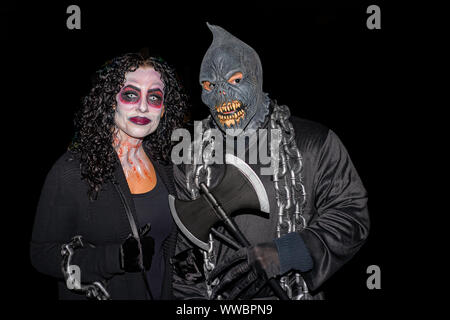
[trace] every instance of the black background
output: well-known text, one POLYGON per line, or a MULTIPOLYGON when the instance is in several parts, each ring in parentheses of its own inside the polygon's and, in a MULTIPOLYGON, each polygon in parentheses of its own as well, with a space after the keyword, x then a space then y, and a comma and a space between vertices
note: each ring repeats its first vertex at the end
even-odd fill
POLYGON ((400 162, 394 156, 403 145, 398 125, 405 108, 391 94, 398 89, 399 48, 407 32, 395 23, 396 12, 380 1, 352 3, 305 2, 294 4, 277 1, 264 5, 258 3, 242 5, 238 2, 212 2, 193 5, 149 1, 94 4, 86 1, 62 2, 51 5, 2 5, 2 26, 5 60, 3 81, 11 85, 3 111, 3 120, 15 125, 2 128, 2 135, 10 147, 3 158, 8 169, 5 173, 9 184, 6 197, 16 205, 11 215, 17 219, 7 228, 20 230, 20 237, 15 237, 12 264, 6 264, 7 269, 19 274, 10 278, 12 296, 21 296, 25 287, 27 295, 39 300, 57 299, 56 287, 52 280, 36 272, 29 263, 29 245, 35 210, 46 174, 71 141, 73 115, 79 106, 81 97, 89 91, 91 75, 107 60, 118 55, 148 47, 152 55, 160 55, 176 68, 193 101, 192 120, 200 120, 208 114, 201 102, 198 75, 201 59, 213 39, 205 21, 221 26, 254 48, 260 56, 264 72, 264 91, 280 103, 288 105, 294 115, 320 122, 336 132, 347 148, 369 194, 369 207, 372 224, 370 237, 360 252, 328 281, 324 288, 329 300, 362 300, 375 301, 396 295, 392 290, 397 279, 391 259, 402 241, 394 237, 390 226, 398 213, 390 196, 398 186, 400 162), (371 4, 379 4, 382 12, 382 30, 368 30, 366 26, 366 7, 371 4), (81 30, 68 30, 66 26, 66 7, 75 3, 81 7, 81 30), (366 268, 374 263, 382 270, 381 290, 368 290, 366 286, 366 268))

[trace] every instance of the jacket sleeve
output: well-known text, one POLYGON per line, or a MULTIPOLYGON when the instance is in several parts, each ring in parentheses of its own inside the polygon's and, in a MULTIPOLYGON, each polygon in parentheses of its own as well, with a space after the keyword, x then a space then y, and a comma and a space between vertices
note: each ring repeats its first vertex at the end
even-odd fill
POLYGON ((307 227, 300 233, 312 257, 314 266, 312 270, 303 274, 309 288, 314 291, 320 286, 343 265, 353 257, 368 237, 370 223, 367 205, 367 193, 345 148, 335 133, 330 130, 319 154, 314 176, 313 199, 313 210, 317 211, 312 214, 312 218, 307 227))
MULTIPOLYGON (((47 176, 42 190, 38 205, 33 228, 30 246, 30 254, 31 262, 35 269, 42 273, 63 280, 63 275, 61 266, 62 260, 61 249, 62 245, 69 242, 76 234, 77 221, 80 217, 79 204, 76 200, 72 186, 76 178, 80 179, 79 174, 73 174, 58 162, 52 169, 47 176)), ((120 245, 115 244, 93 247, 85 244, 85 248, 76 249, 72 262, 81 268, 81 282, 89 282, 106 279, 120 272, 119 251, 120 245)))
MULTIPOLYGON (((175 299, 179 300, 198 299, 207 299, 207 292, 203 266, 202 251, 194 245, 180 232, 178 232, 175 255, 171 260, 171 262, 173 269, 173 292, 175 299)), ((186 168, 181 164, 180 166, 174 166, 174 180, 178 198, 182 200, 191 200, 190 194, 186 187, 186 178, 185 174, 186 168)))

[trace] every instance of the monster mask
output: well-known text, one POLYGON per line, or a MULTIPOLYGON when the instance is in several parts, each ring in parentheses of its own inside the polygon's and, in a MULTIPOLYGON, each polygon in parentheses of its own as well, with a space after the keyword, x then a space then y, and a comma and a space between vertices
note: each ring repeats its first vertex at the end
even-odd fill
POLYGON ((206 23, 213 34, 213 40, 202 61, 200 72, 200 82, 202 86, 202 101, 209 107, 211 114, 219 128, 229 134, 238 135, 242 130, 259 128, 268 112, 269 98, 262 92, 262 66, 258 55, 255 50, 222 28, 206 23))

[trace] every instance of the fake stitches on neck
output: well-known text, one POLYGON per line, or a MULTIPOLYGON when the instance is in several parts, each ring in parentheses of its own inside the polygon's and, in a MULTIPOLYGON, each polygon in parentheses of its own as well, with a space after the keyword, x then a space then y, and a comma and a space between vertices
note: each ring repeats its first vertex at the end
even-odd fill
POLYGON ((156 186, 156 174, 153 166, 150 160, 147 156, 143 148, 142 139, 133 138, 125 134, 114 136, 114 147, 117 153, 129 187, 132 194, 137 194, 149 192, 156 186))

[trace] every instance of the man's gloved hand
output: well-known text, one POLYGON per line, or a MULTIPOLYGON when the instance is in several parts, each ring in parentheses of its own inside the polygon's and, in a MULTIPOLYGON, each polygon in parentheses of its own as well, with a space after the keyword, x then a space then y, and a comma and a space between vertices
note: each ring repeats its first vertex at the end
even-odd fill
MULTIPOLYGON (((314 264, 308 248, 300 234, 297 232, 292 232, 275 239, 269 243, 258 244, 258 245, 240 249, 220 263, 209 275, 209 281, 212 282, 217 278, 220 280, 219 284, 213 289, 212 298, 216 298, 219 294, 225 299, 250 299, 262 289, 268 280, 279 275, 283 275, 292 270, 296 270, 302 272, 307 272, 313 268, 314 264)), ((263 290, 272 290, 267 285, 263 290)))
POLYGON ((213 288, 212 299, 216 299, 219 294, 223 299, 232 300, 237 298, 244 299, 249 299, 259 292, 269 279, 280 275, 280 262, 277 247, 274 242, 270 242, 240 249, 228 257, 221 263, 218 264, 209 275, 209 281, 212 282, 217 278, 220 280, 219 284, 213 288))
POLYGON ((130 272, 140 272, 144 270, 148 270, 150 268, 154 251, 155 243, 153 238, 149 236, 145 237, 145 235, 150 229, 149 225, 145 225, 144 227, 139 230, 140 240, 140 247, 138 241, 130 234, 121 246, 120 253, 120 257, 121 267, 123 271, 130 272))

